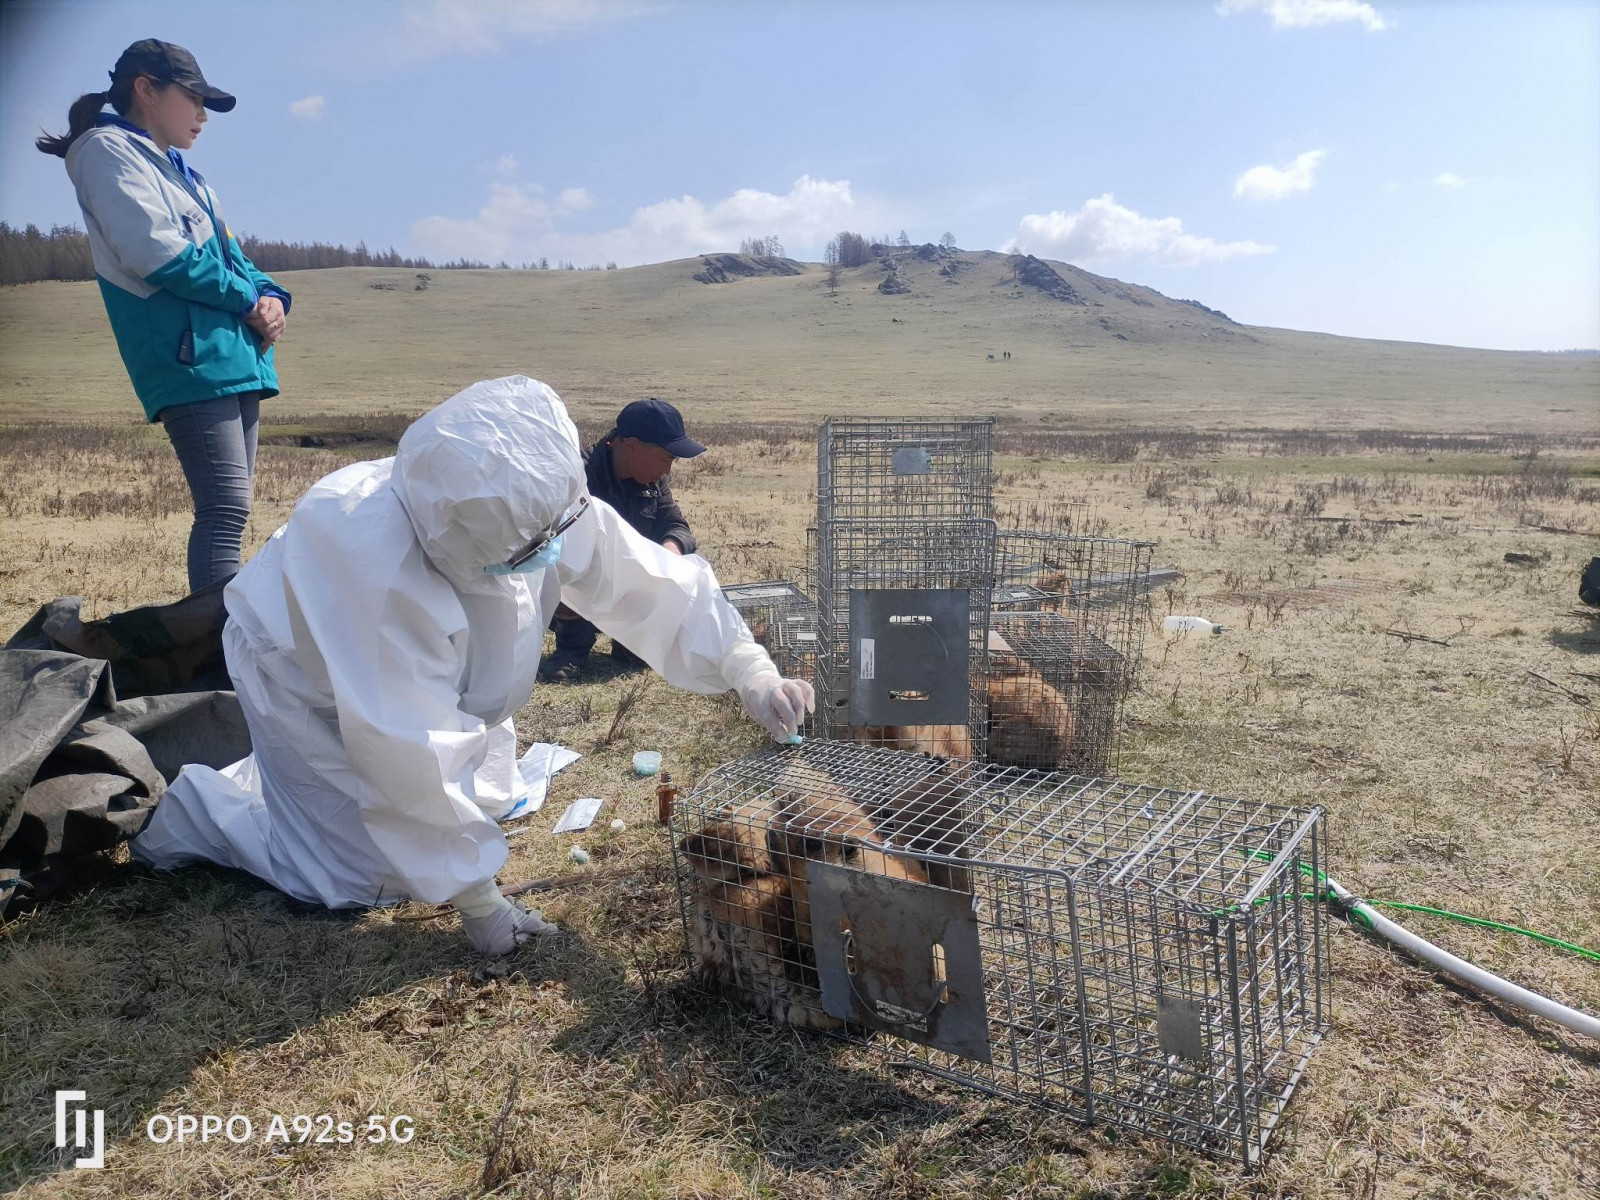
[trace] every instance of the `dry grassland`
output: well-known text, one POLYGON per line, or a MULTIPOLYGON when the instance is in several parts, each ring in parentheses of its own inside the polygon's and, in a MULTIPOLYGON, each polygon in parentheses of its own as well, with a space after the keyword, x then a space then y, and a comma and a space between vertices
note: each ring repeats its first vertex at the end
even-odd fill
MULTIPOLYGON (((603 745, 628 677, 606 671, 578 687, 541 687, 517 720, 524 739, 559 739, 586 752, 515 839, 502 882, 571 872, 553 818, 576 795, 606 796, 585 880, 538 898, 568 933, 497 964, 472 958, 454 920, 413 905, 359 915, 306 909, 237 874, 202 867, 164 876, 109 862, 85 890, 0 929, 0 1181, 27 1196, 382 1196, 675 1197, 1594 1196, 1600 1189, 1600 1052, 1456 988, 1341 925, 1335 930, 1332 1032, 1312 1063, 1265 1169, 1256 1176, 911 1076, 881 1073, 861 1051, 764 1024, 684 987, 681 927, 649 786, 627 774, 633 749, 658 747, 683 781, 761 742, 728 703, 678 695, 657 679, 612 744, 603 745), (419 1131, 409 1146, 154 1146, 142 1134, 149 1115, 179 1113, 410 1115, 419 1131), (73 1172, 49 1149, 52 1089, 78 1086, 107 1111, 108 1170, 73 1172)), ((1087 498, 1108 530, 1160 540, 1157 558, 1188 573, 1155 611, 1203 611, 1230 626, 1220 639, 1150 637, 1121 767, 1132 778, 1328 808, 1334 874, 1358 892, 1492 916, 1600 947, 1600 626, 1574 613, 1576 572, 1600 529, 1600 452, 1591 438, 1479 439, 1379 445, 1312 435, 1220 437, 1150 433, 1001 439, 1000 490, 1010 500, 1087 498), (1425 633, 1449 644, 1400 641, 1387 629, 1425 633), (1536 555, 1539 566, 1508 566, 1506 551, 1536 555)), ((87 427, 0 429, 0 623, 12 628, 52 595, 79 592, 94 615, 180 594, 188 495, 158 430, 87 427)), ((723 425, 674 485, 725 581, 794 573, 813 501, 810 429, 723 425)), ((1417 916, 1406 923, 1495 971, 1590 1011, 1600 1010, 1597 966, 1523 940, 1417 916)), ((385 446, 357 441, 331 450, 264 445, 250 546, 263 540, 314 477, 385 446)), ((394 432, 381 419, 322 417, 267 432, 289 442, 394 432)))

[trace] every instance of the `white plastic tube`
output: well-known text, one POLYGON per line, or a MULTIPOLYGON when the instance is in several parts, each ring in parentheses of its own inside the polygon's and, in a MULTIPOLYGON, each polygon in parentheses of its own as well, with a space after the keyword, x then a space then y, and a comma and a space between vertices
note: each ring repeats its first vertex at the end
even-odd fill
POLYGON ((1329 889, 1339 901, 1354 911, 1358 911, 1372 930, 1419 959, 1487 994, 1590 1038, 1600 1040, 1600 1018, 1567 1006, 1505 980, 1441 949, 1380 914, 1330 877, 1324 877, 1329 889))

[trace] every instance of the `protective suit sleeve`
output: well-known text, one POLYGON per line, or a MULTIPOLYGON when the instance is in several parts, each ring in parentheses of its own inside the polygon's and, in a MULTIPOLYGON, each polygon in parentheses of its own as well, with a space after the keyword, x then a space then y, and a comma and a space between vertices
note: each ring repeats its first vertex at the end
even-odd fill
POLYGON ((395 579, 362 574, 362 564, 348 561, 348 545, 309 530, 284 549, 284 587, 295 644, 312 652, 299 656, 316 686, 335 700, 333 714, 350 766, 367 786, 340 788, 358 797, 363 824, 412 899, 440 904, 495 876, 507 857, 507 843, 498 826, 474 800, 474 780, 489 748, 489 729, 482 720, 461 710, 457 683, 462 667, 458 646, 466 634, 466 616, 447 582, 421 566, 421 549, 395 579), (323 679, 314 678, 313 656, 321 664, 323 679))
POLYGON ((725 599, 711 566, 699 557, 673 555, 634 530, 609 504, 592 499, 589 512, 567 532, 562 560, 557 568, 563 602, 634 652, 676 687, 705 695, 719 694, 760 672, 778 673, 765 651, 755 643, 745 622, 725 599))

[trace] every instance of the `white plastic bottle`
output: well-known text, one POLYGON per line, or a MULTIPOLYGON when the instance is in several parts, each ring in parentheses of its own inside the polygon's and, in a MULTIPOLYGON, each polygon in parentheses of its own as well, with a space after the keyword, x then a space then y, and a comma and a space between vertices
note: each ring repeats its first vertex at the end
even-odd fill
POLYGON ((1219 635, 1224 631, 1224 627, 1199 616, 1189 616, 1169 615, 1162 620, 1162 631, 1166 634, 1197 633, 1219 635))

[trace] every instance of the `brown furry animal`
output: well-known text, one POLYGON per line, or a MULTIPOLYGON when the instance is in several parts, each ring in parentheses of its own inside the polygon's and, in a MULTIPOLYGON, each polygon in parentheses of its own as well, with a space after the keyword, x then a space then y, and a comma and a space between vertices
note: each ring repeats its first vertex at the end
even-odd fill
POLYGON ((765 837, 765 825, 736 820, 720 820, 709 823, 697 832, 685 836, 679 844, 694 873, 706 881, 747 882, 771 870, 771 860, 765 837))
POLYGON ((1036 670, 1018 658, 992 656, 988 683, 989 721, 987 746, 989 761, 996 764, 1032 768, 1054 768, 1064 765, 1074 745, 1074 716, 1067 699, 1036 670))
POLYGON ((943 759, 971 759, 975 754, 969 729, 965 726, 917 725, 919 726, 852 727, 850 739, 860 744, 916 752, 943 759))
POLYGON ((819 1029, 837 1029, 841 1023, 823 1013, 813 968, 807 968, 799 949, 787 879, 763 874, 744 882, 703 880, 697 892, 690 947, 702 977, 724 995, 747 1004, 780 1023, 819 1029))
POLYGON ((793 900, 796 925, 802 938, 809 942, 811 933, 808 879, 804 862, 809 859, 845 865, 893 878, 922 882, 928 881, 919 862, 882 850, 884 839, 871 817, 843 787, 815 768, 796 767, 780 776, 782 791, 774 805, 766 839, 774 873, 788 877, 793 900))
POLYGON ((1049 594, 1050 598, 1043 606, 1044 611, 1066 612, 1069 608, 1072 589, 1070 576, 1065 569, 1048 569, 1030 581, 1033 586, 1049 594))
POLYGON ((782 1023, 832 1030, 841 1024, 822 1011, 813 947, 806 861, 811 859, 850 866, 892 878, 924 883, 930 880, 920 861, 890 852, 876 823, 842 786, 815 767, 796 762, 784 771, 773 794, 731 810, 680 841, 680 849, 697 877, 690 947, 702 976, 722 993, 745 1002, 782 1023))
MULTIPOLYGON (((888 801, 874 806, 872 816, 880 831, 915 854, 967 857, 973 822, 970 810, 970 796, 966 789, 946 774, 949 766, 941 766, 915 782, 888 801)), ((925 862, 919 858, 930 884, 954 890, 972 891, 971 871, 943 863, 925 862)))

